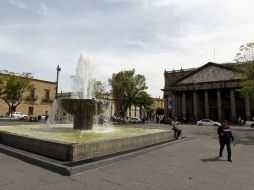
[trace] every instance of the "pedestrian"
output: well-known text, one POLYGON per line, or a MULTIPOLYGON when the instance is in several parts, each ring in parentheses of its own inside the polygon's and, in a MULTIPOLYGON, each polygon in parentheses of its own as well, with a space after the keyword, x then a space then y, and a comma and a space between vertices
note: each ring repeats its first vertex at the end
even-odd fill
POLYGON ((234 138, 229 126, 226 120, 224 120, 222 125, 218 127, 217 132, 219 136, 220 148, 219 153, 219 157, 223 157, 222 156, 223 151, 225 144, 227 148, 228 160, 230 162, 232 162, 231 155, 231 142, 235 141, 234 140, 234 138))
POLYGON ((156 120, 157 125, 159 122, 159 117, 157 115, 156 120))
POLYGON ((47 109, 45 112, 45 119, 47 122, 47 120, 49 116, 47 109))
POLYGON ((179 139, 182 131, 181 132, 181 128, 180 130, 178 126, 177 127, 177 122, 175 118, 174 117, 172 124, 172 129, 174 132, 174 137, 177 139, 179 139))
POLYGON ((243 123, 241 122, 242 120, 240 116, 238 118, 238 124, 239 124, 243 123))

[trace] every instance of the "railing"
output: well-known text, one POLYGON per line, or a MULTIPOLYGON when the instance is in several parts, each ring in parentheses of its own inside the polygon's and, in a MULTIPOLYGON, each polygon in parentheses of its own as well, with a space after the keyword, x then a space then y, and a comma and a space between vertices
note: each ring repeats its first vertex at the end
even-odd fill
POLYGON ((39 98, 36 96, 26 96, 24 100, 29 101, 35 101, 39 98))
POLYGON ((42 103, 53 103, 53 100, 49 99, 42 99, 42 103))

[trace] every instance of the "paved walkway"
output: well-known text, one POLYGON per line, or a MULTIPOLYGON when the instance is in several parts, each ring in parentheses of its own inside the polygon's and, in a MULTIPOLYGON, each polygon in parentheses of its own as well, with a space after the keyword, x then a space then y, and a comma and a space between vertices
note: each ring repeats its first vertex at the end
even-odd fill
POLYGON ((153 189, 164 190, 181 190, 186 189, 200 190, 198 189, 207 190, 254 190, 254 130, 234 128, 234 133, 236 137, 237 145, 233 147, 233 163, 227 162, 225 153, 222 159, 217 159, 218 151, 218 142, 216 134, 216 129, 212 127, 185 125, 187 126, 183 126, 185 138, 172 142, 154 150, 134 156, 122 161, 118 161, 106 166, 95 169, 70 177, 66 177, 26 163, 22 161, 0 153, 0 190, 14 190, 18 189, 23 190, 41 190, 52 189, 57 190, 84 189, 88 190, 92 189, 99 190, 129 189, 146 190, 153 189))

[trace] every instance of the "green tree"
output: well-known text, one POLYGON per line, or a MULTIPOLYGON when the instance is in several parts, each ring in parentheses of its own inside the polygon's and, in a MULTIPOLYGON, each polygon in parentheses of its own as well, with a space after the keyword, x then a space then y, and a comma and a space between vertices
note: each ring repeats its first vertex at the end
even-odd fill
POLYGON ((241 88, 237 90, 240 94, 242 96, 248 96, 254 99, 254 43, 248 43, 241 46, 240 45, 239 52, 236 54, 235 61, 239 64, 238 69, 240 70, 244 73, 246 77, 242 83, 240 85, 241 88))
POLYGON ((134 101, 133 103, 135 106, 139 106, 139 109, 141 117, 145 115, 142 114, 143 111, 147 113, 148 117, 151 111, 149 107, 150 106, 154 103, 154 101, 152 97, 153 96, 151 96, 145 91, 141 91, 134 101))
POLYGON ((147 114, 150 114, 148 113, 150 110, 149 106, 150 106, 154 103, 154 99, 145 91, 141 91, 139 95, 136 98, 133 103, 135 106, 139 106, 141 112, 142 110, 141 108, 143 107, 146 111, 147 114))
POLYGON ((107 85, 104 83, 100 81, 96 81, 96 79, 93 83, 94 90, 95 94, 95 97, 100 97, 106 93, 106 89, 107 85))
POLYGON ((112 78, 108 80, 110 84, 112 89, 112 93, 114 100, 116 111, 115 115, 118 117, 122 117, 126 115, 127 109, 131 107, 135 102, 135 99, 139 96, 141 92, 147 89, 144 76, 139 74, 135 74, 135 70, 134 69, 132 70, 122 71, 118 73, 112 75, 112 78))
POLYGON ((164 115, 164 109, 162 108, 156 108, 156 115, 157 115, 159 116, 164 115))
POLYGON ((16 107, 20 104, 23 99, 23 95, 25 91, 30 90, 32 87, 31 81, 32 76, 31 73, 23 73, 21 74, 13 73, 6 71, 2 71, 0 74, 0 99, 1 99, 8 105, 8 109, 9 113, 16 110, 16 107))
POLYGON ((147 116, 150 120, 151 120, 154 115, 155 110, 153 108, 149 107, 148 106, 146 110, 147 116))

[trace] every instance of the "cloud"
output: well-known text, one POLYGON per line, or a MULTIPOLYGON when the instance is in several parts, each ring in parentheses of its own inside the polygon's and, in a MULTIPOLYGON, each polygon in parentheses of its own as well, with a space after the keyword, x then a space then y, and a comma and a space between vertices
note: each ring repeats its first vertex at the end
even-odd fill
POLYGON ((49 10, 47 6, 43 4, 41 4, 39 9, 38 12, 39 13, 45 16, 47 16, 49 14, 49 10))
POLYGON ((60 88, 64 91, 70 90, 69 86, 70 76, 74 74, 77 61, 80 53, 85 52, 92 56, 92 62, 95 67, 95 76, 98 80, 107 81, 112 74, 123 70, 135 68, 137 73, 145 74, 150 93, 155 96, 162 96, 161 88, 163 88, 164 82, 163 74, 165 69, 168 70, 201 66, 209 61, 214 61, 214 47, 216 51, 216 59, 219 63, 232 61, 240 45, 253 40, 254 27, 252 23, 254 22, 252 7, 254 7, 254 1, 248 0, 237 1, 203 0, 190 1, 186 0, 116 0, 88 1, 78 0, 74 3, 66 0, 24 1, 11 1, 7 4, 0 1, 0 52, 0 61, 1 69, 8 69, 18 73, 25 70, 34 73, 37 78, 55 81, 56 67, 58 63, 62 68, 60 75, 60 88), (14 8, 19 6, 19 9, 14 8))
POLYGON ((24 2, 20 0, 11 0, 9 1, 11 5, 15 6, 17 8, 24 9, 28 9, 29 8, 27 4, 24 2))

